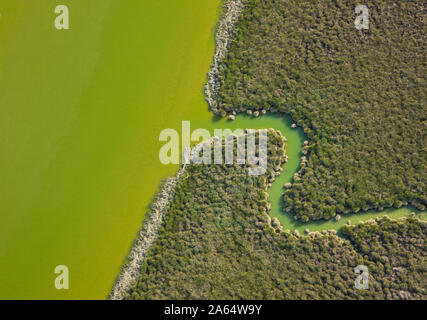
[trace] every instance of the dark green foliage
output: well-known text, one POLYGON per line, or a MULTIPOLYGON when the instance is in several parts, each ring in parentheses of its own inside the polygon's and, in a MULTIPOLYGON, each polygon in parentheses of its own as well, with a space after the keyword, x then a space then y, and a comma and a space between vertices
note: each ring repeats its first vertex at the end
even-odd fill
POLYGON ((343 235, 351 241, 357 251, 364 257, 372 278, 376 278, 376 285, 375 290, 382 291, 385 299, 405 299, 413 297, 421 299, 426 296, 426 274, 427 270, 426 257, 426 241, 427 227, 426 223, 421 223, 415 219, 408 219, 402 223, 385 218, 375 223, 367 223, 352 227, 345 226, 342 231, 343 235))
POLYGON ((141 268, 141 275, 128 294, 127 299, 351 299, 394 298, 426 298, 421 280, 425 277, 425 224, 415 220, 409 220, 403 223, 391 222, 381 222, 378 226, 369 224, 347 228, 344 232, 354 245, 332 234, 302 237, 270 228, 267 207, 267 184, 277 173, 274 169, 284 160, 284 139, 276 132, 270 131, 268 136, 269 146, 268 170, 264 176, 249 176, 246 169, 235 165, 191 165, 183 178, 179 181, 176 193, 157 240, 150 251, 141 268), (371 290, 356 290, 354 286, 356 275, 353 270, 358 264, 366 264, 372 271, 371 290), (391 254, 397 254, 388 260, 382 258, 391 254), (402 267, 411 272, 404 276, 402 267), (367 243, 362 239, 376 239, 367 243))
POLYGON ((427 158, 426 129, 427 102, 426 91, 426 76, 425 1, 405 1, 373 0, 366 3, 370 10, 370 30, 357 31, 355 27, 355 2, 346 0, 249 0, 242 19, 237 23, 231 47, 220 74, 221 84, 218 99, 220 110, 224 112, 276 108, 291 115, 310 137, 309 161, 285 195, 287 210, 293 212, 304 221, 332 217, 338 213, 356 212, 373 208, 398 207, 410 203, 423 211, 427 202, 426 187, 427 158))

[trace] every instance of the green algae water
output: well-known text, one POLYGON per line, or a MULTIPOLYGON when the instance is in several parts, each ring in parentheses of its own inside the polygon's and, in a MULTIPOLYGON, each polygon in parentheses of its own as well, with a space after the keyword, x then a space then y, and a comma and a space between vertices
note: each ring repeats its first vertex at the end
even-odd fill
MULTIPOLYGON (((272 216, 277 216, 286 229, 339 228, 340 223, 324 222, 300 225, 292 220, 291 215, 282 213, 283 184, 289 181, 298 169, 304 136, 299 129, 291 129, 289 117, 266 115, 256 119, 240 114, 234 122, 216 119, 208 109, 203 96, 203 87, 214 51, 214 30, 219 14, 219 0, 165 0, 159 1, 137 0, 64 0, 70 11, 70 30, 57 31, 54 27, 56 0, 2 0, 0 4, 0 222, 0 299, 105 299, 142 222, 148 206, 162 180, 176 172, 178 166, 163 166, 157 157, 162 143, 158 141, 159 133, 166 128, 180 129, 182 120, 191 120, 192 129, 237 128, 276 128, 288 138, 287 149, 289 160, 269 191, 272 204, 272 216), (56 290, 54 269, 57 265, 67 265, 70 273, 70 290, 56 290)), ((409 213, 401 209, 398 217, 409 213)), ((349 219, 343 216, 342 223, 349 219)))
POLYGON ((175 173, 176 167, 161 165, 158 159, 160 131, 166 128, 179 128, 182 120, 211 122, 211 115, 204 101, 202 87, 214 53, 214 28, 219 16, 219 0, 165 0, 159 1, 137 0, 64 0, 59 3, 70 7, 70 30, 55 30, 54 25, 56 0, 0 0, 0 289, 0 299, 105 299, 143 219, 147 207, 163 179, 175 173), (56 290, 54 269, 58 264, 69 267, 70 290, 56 290))

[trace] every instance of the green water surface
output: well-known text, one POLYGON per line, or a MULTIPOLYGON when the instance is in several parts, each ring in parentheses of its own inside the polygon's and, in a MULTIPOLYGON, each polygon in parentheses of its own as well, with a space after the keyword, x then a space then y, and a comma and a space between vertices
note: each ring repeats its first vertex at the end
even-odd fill
POLYGON ((204 100, 202 87, 214 53, 214 29, 219 13, 219 0, 62 0, 1 0, 0 5, 0 274, 0 299, 105 299, 143 219, 146 208, 162 180, 176 172, 176 166, 162 166, 158 159, 160 131, 166 128, 179 128, 183 119, 203 123, 212 121, 204 100), (69 5, 71 30, 54 29, 55 7, 59 4, 69 5), (56 290, 54 286, 54 267, 65 264, 70 270, 70 290, 56 290))

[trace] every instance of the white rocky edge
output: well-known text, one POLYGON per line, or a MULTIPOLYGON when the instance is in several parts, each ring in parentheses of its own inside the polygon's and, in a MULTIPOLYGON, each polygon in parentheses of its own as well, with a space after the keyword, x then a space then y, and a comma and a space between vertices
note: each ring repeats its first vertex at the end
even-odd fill
MULTIPOLYGON (((121 271, 114 284, 108 298, 111 300, 121 300, 125 299, 127 293, 138 277, 140 273, 140 268, 145 258, 151 247, 158 237, 158 231, 163 222, 165 215, 168 213, 169 205, 175 194, 176 187, 178 182, 182 177, 186 170, 188 164, 183 164, 176 176, 168 178, 157 195, 145 220, 141 229, 139 230, 138 235, 127 258, 127 263, 122 267, 121 271)), ((214 144, 220 137, 215 136, 195 145, 187 151, 189 153, 183 155, 183 162, 194 163, 195 159, 199 159, 198 154, 202 149, 205 144, 214 144)), ((237 138, 239 136, 230 135, 237 138)))
MULTIPOLYGON (((141 228, 130 252, 127 258, 128 263, 123 266, 120 273, 115 282, 109 296, 109 300, 120 300, 125 299, 127 293, 130 288, 135 282, 140 272, 140 267, 149 250, 158 236, 158 231, 168 210, 169 204, 175 193, 175 189, 178 182, 186 170, 186 165, 183 165, 175 177, 168 178, 152 205, 152 209, 141 228)), ((225 56, 231 41, 232 32, 235 24, 243 11, 245 0, 229 0, 224 5, 224 11, 219 22, 215 37, 216 49, 211 69, 208 73, 208 80, 205 86, 205 98, 213 112, 218 114, 217 103, 216 99, 219 86, 219 78, 220 64, 225 56)))
POLYGON ((234 27, 242 12, 245 4, 245 0, 229 0, 224 5, 224 11, 219 22, 216 33, 215 38, 216 47, 212 65, 210 70, 208 73, 208 79, 205 88, 205 98, 208 103, 210 108, 215 114, 219 114, 217 99, 217 95, 220 84, 219 75, 221 67, 221 63, 225 56, 229 47, 234 27))
POLYGON ((140 268, 149 250, 158 236, 158 231, 163 222, 163 220, 168 211, 169 205, 175 193, 175 189, 178 182, 186 170, 186 165, 183 165, 175 177, 168 178, 164 184, 161 190, 156 197, 148 216, 145 220, 142 227, 138 233, 138 237, 134 242, 133 246, 127 258, 127 263, 123 266, 121 271, 114 284, 109 296, 109 300, 120 300, 125 299, 127 293, 130 288, 135 282, 140 273, 140 268))

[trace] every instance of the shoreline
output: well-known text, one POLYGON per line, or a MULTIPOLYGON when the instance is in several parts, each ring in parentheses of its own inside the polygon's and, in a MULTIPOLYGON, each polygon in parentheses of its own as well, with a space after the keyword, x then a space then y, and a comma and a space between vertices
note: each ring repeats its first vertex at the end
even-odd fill
MULTIPOLYGON (((124 300, 128 290, 136 280, 139 273, 139 269, 147 254, 154 242, 158 236, 158 231, 169 208, 169 205, 175 193, 175 189, 178 182, 187 169, 185 163, 174 177, 169 177, 155 197, 152 207, 144 221, 126 259, 127 261, 121 268, 119 275, 118 275, 108 296, 108 300, 124 300)), ((228 0, 223 6, 224 11, 221 15, 217 27, 215 38, 215 52, 212 65, 208 73, 208 80, 205 86, 205 99, 213 112, 218 115, 216 107, 216 94, 218 90, 218 82, 219 64, 225 56, 230 42, 234 25, 243 10, 244 4, 244 0, 228 0)))
POLYGON ((175 194, 176 185, 182 176, 186 171, 186 165, 182 165, 182 167, 174 177, 167 178, 161 189, 156 195, 150 211, 147 213, 147 217, 144 220, 143 225, 139 231, 137 236, 127 257, 127 262, 122 267, 120 272, 115 281, 111 291, 108 296, 108 300, 121 300, 125 299, 126 293, 138 277, 140 267, 151 247, 157 238, 159 229, 163 222, 164 217, 168 212, 170 202, 175 194))
POLYGON ((219 79, 220 65, 228 50, 231 40, 235 24, 240 17, 245 5, 245 0, 228 0, 223 6, 224 10, 217 25, 215 36, 215 52, 210 70, 207 75, 208 79, 205 85, 205 97, 210 109, 217 115, 221 115, 217 107, 217 94, 220 83, 219 79))

